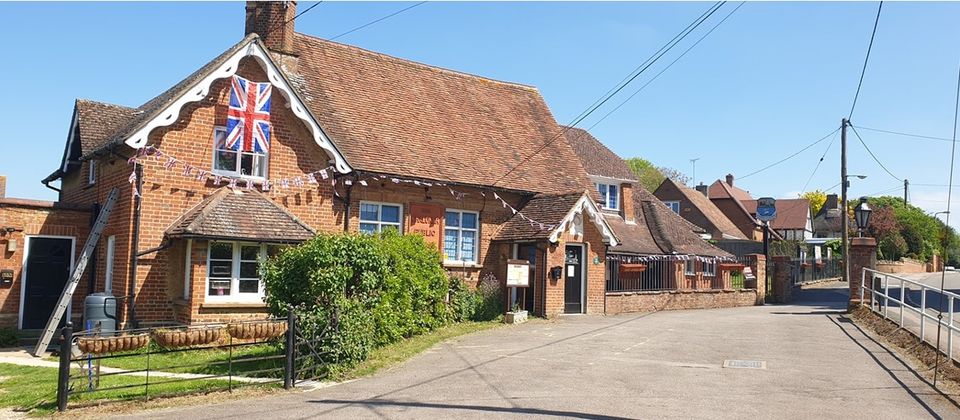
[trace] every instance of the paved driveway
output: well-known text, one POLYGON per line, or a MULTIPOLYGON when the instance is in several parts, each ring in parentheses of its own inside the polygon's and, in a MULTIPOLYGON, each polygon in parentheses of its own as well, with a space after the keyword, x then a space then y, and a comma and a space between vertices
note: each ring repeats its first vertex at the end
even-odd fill
POLYGON ((440 345, 394 369, 375 376, 311 392, 286 394, 229 403, 142 413, 142 417, 211 418, 253 417, 278 419, 316 417, 341 418, 499 418, 503 417, 640 418, 960 418, 959 408, 934 390, 893 354, 876 344, 835 311, 845 306, 845 296, 824 288, 806 294, 823 303, 716 310, 678 311, 611 317, 590 316, 568 317, 554 322, 542 321, 483 332, 440 345), (765 369, 723 368, 724 360, 764 361, 765 369))

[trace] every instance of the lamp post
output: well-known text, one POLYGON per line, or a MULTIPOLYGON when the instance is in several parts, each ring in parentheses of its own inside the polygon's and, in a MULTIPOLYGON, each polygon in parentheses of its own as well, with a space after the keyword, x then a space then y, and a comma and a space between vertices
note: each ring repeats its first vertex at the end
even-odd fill
POLYGON ((869 220, 872 212, 872 210, 868 204, 866 197, 861 197, 859 203, 854 211, 855 220, 858 228, 859 237, 863 237, 863 230, 867 228, 869 224, 869 220))
MULTIPOLYGON (((848 221, 847 194, 847 190, 849 186, 849 177, 856 177, 859 179, 865 179, 866 175, 854 175, 846 173, 846 167, 844 163, 841 178, 841 206, 843 213, 841 220, 842 226, 842 242, 843 268, 843 282, 849 281, 849 266, 848 262, 849 248, 848 221)), ((847 119, 843 120, 844 127, 848 124, 847 119)), ((844 157, 845 155, 845 145, 844 147, 844 157)), ((845 156, 843 160, 845 164, 845 156)))

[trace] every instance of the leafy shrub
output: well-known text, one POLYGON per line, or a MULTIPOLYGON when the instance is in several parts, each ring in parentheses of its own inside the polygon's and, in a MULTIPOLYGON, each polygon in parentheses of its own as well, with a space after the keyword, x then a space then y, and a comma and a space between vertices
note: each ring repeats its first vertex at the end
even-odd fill
POLYGON ((19 342, 18 337, 14 329, 10 328, 0 328, 0 348, 12 347, 16 346, 19 342))
POLYGON ((461 322, 473 320, 482 302, 479 294, 475 291, 460 277, 450 279, 450 302, 449 307, 451 319, 456 322, 461 322))
POLYGON ((476 292, 480 301, 472 320, 479 321, 488 321, 497 319, 503 315, 504 311, 504 298, 500 282, 495 275, 489 274, 481 278, 477 286, 476 292))
POLYGON ((334 370, 350 366, 365 359, 372 349, 408 337, 430 331, 446 324, 450 318, 445 301, 449 289, 447 276, 440 263, 440 254, 419 236, 403 236, 391 230, 379 235, 345 234, 323 234, 297 247, 289 249, 261 264, 261 274, 267 293, 266 302, 273 315, 283 316, 292 307, 298 316, 299 328, 303 335, 319 341, 314 362, 319 366, 327 364, 334 370))

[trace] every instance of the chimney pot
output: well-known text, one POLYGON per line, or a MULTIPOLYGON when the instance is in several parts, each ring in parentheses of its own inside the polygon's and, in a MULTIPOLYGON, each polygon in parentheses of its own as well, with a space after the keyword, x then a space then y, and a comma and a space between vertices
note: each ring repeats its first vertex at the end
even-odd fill
POLYGON ((729 186, 733 187, 734 185, 734 176, 731 174, 727 174, 726 177, 726 182, 729 186))
POLYGON ((246 1, 245 35, 255 33, 259 36, 266 47, 272 50, 293 55, 294 18, 296 14, 296 1, 246 1))

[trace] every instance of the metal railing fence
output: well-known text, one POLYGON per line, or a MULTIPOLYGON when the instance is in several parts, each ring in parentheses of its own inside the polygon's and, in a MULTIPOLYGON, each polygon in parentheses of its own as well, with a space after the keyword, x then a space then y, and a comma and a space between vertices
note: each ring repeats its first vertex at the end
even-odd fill
POLYGON ((872 311, 895 323, 899 326, 909 331, 934 347, 938 346, 937 333, 937 325, 943 326, 938 350, 954 361, 954 336, 960 329, 954 324, 954 313, 960 294, 948 291, 913 280, 864 267, 860 277, 860 304, 869 306, 872 311), (866 296, 870 298, 869 302, 865 301, 866 296), (939 306, 942 298, 943 306, 939 306), (943 312, 943 318, 939 317, 943 312))
POLYGON ((842 277, 842 261, 839 259, 818 259, 809 258, 805 259, 792 259, 790 262, 790 274, 792 285, 800 285, 821 280, 842 277))

